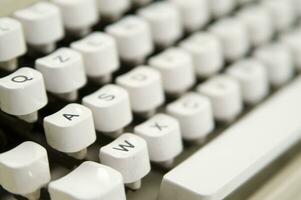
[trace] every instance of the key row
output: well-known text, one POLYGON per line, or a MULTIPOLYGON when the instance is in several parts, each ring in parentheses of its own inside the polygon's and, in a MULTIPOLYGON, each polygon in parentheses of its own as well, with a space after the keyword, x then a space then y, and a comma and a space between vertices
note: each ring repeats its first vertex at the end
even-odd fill
MULTIPOLYGON (((208 80, 197 88, 198 93, 188 93, 177 100, 167 105, 167 114, 158 114, 134 128, 134 134, 127 133, 123 134, 109 144, 100 148, 99 153, 100 160, 103 165, 92 162, 85 162, 65 176, 49 183, 48 188, 51 199, 75 199, 89 196, 89 199, 101 198, 106 199, 125 199, 124 184, 131 189, 138 189, 141 185, 141 180, 150 170, 150 161, 156 162, 168 167, 172 166, 172 161, 183 149, 181 137, 187 140, 194 140, 206 137, 215 128, 213 116, 218 120, 231 120, 242 111, 242 99, 239 88, 248 88, 244 94, 257 84, 256 94, 263 98, 267 91, 267 81, 262 63, 250 59, 240 61, 229 69, 230 76, 220 75, 208 80), (231 75, 237 76, 238 82, 231 75), (83 180, 86 187, 82 187, 83 180)), ((29 199, 38 199, 40 189, 50 182, 50 173, 46 149, 34 142, 25 142, 13 149, 0 155, 0 178, 2 187, 14 194, 21 195, 29 199)), ((77 104, 69 104, 58 112, 44 119, 44 125, 47 142, 53 148, 81 159, 85 153, 83 149, 92 144, 96 138, 94 126, 98 121, 92 119, 95 112, 102 112, 91 108, 92 112, 87 107, 77 104)), ((103 95, 99 92, 98 98, 108 100, 116 99, 113 95, 103 95)), ((106 109, 106 115, 101 115, 103 119, 112 113, 106 109)), ((114 120, 109 123, 114 124, 114 120)))
MULTIPOLYGON (((288 56, 291 52, 285 45, 276 43, 264 46, 255 51, 253 58, 236 62, 226 70, 226 75, 219 75, 209 79, 197 87, 198 93, 190 93, 167 105, 167 112, 170 116, 162 114, 156 115, 133 129, 135 134, 123 134, 111 143, 101 148, 99 155, 101 163, 109 166, 119 172, 119 176, 115 176, 110 168, 94 163, 85 163, 63 178, 50 183, 49 188, 50 194, 53 199, 83 197, 89 192, 92 199, 98 197, 104 198, 96 186, 103 184, 103 178, 91 177, 96 171, 109 178, 106 184, 110 189, 104 191, 111 200, 115 198, 112 193, 106 193, 114 189, 114 194, 118 200, 124 198, 123 182, 132 189, 139 189, 140 181, 150 170, 149 160, 169 166, 173 158, 182 151, 181 135, 185 140, 203 140, 214 128, 214 119, 221 121, 230 121, 242 111, 242 99, 249 99, 251 104, 259 101, 266 96, 271 78, 268 82, 269 68, 273 68, 268 66, 275 58, 280 59, 269 65, 271 66, 281 63, 275 68, 286 71, 281 73, 276 73, 276 77, 281 76, 279 86, 291 79, 294 64, 293 59, 288 56), (76 184, 82 179, 87 180, 88 189, 76 184), (261 54, 270 61, 261 61, 255 57, 261 54), (111 184, 107 184, 112 176, 111 184), (138 163, 133 163, 134 159, 138 163), (92 192, 91 188, 96 188, 92 192)), ((46 151, 38 144, 26 144, 0 156, 0 168, 5 173, 0 174, 1 185, 10 192, 34 199, 38 196, 38 190, 50 181, 49 169, 45 157, 46 151), (26 187, 13 184, 12 180, 28 185, 28 180, 35 182, 34 187, 26 186, 27 190, 20 190, 26 187), (16 175, 14 169, 17 167, 24 170, 16 175), (43 162, 44 168, 38 165, 43 162), (28 178, 28 169, 31 173, 28 178), (32 151, 35 156, 30 156, 32 151), (32 172, 38 173, 33 176, 32 172), (25 164, 21 161, 27 160, 25 164), (39 153, 32 150, 36 149, 39 153), (36 171, 33 169, 41 169, 36 171)), ((79 158, 85 153, 82 149, 94 142, 96 137, 93 122, 97 124, 98 120, 93 119, 95 109, 89 108, 76 104, 70 104, 62 110, 44 119, 44 124, 47 141, 53 148, 79 158), (85 134, 77 132, 83 129, 85 134), (66 148, 61 150, 58 148, 66 148)), ((10 78, 16 83, 24 81, 28 83, 33 78, 20 75, 10 78)), ((103 95, 99 94, 99 99, 111 101, 115 99, 115 95, 103 95)), ((143 72, 149 75, 152 73, 146 73, 149 67, 143 67, 143 72)), ((105 114, 100 114, 99 122, 105 118, 105 114)), ((125 89, 126 93, 131 97, 129 90, 125 89)), ((287 35, 282 39, 287 42, 287 35)), ((295 36, 296 32, 287 34, 295 36)), ((102 113, 100 108, 97 112, 102 113)), ((142 68, 138 66, 135 70, 142 68)), ((129 83, 129 87, 134 86, 129 83)), ((106 110, 108 114, 112 112, 106 110)))
MULTIPOLYGON (((84 51, 83 56, 76 51, 68 48, 63 48, 45 57, 36 60, 36 70, 29 68, 21 68, 8 76, 0 79, 1 100, 0 107, 2 111, 28 120, 25 121, 35 121, 37 117, 37 111, 47 104, 46 90, 68 100, 72 101, 77 99, 77 90, 86 85, 86 81, 84 62, 94 76, 97 69, 93 68, 98 63, 114 70, 118 64, 117 52, 106 48, 114 46, 114 40, 108 36, 100 33, 94 33, 81 41, 71 45, 84 51), (93 45, 99 41, 105 46, 98 48, 93 45), (93 47, 86 47, 91 42, 93 47), (100 56, 102 51, 104 56, 100 56)), ((202 32, 198 32, 182 42, 179 47, 170 48, 149 59, 149 66, 141 66, 133 69, 127 73, 119 76, 115 80, 118 85, 125 89, 130 101, 131 108, 126 109, 145 116, 150 115, 165 102, 164 92, 170 95, 178 96, 189 90, 196 82, 195 70, 199 77, 207 78, 214 75, 220 71, 224 64, 221 54, 218 41, 212 35, 202 32)), ((300 70, 299 54, 300 50, 300 37, 301 33, 298 29, 287 33, 280 37, 280 42, 261 46, 254 51, 253 58, 257 61, 234 62, 234 66, 227 70, 230 75, 242 79, 250 73, 254 73, 254 77, 262 80, 266 77, 273 87, 277 87, 287 82, 294 73, 294 65, 300 70), (257 70, 250 66, 260 65, 257 70)), ((252 86, 243 87, 244 101, 253 105, 261 99, 266 89, 258 89, 258 95, 255 86, 253 90, 247 89, 252 86)), ((111 73, 109 69, 100 68, 101 80, 110 79, 111 73)), ((115 99, 106 93, 101 97, 107 101, 115 99)), ((86 97, 83 102, 88 104, 93 105, 89 99, 93 99, 93 97, 86 97)), ((107 132, 112 130, 103 130, 107 132)))
MULTIPOLYGON (((211 17, 208 7, 213 7, 212 15, 222 16, 232 11, 236 4, 236 0, 215 1, 199 0, 190 0, 184 3, 178 0, 172 0, 164 2, 155 2, 137 11, 137 15, 128 15, 105 28, 106 32, 114 38, 118 51, 118 57, 125 61, 136 64, 142 64, 144 59, 154 51, 154 45, 166 48, 178 41, 182 36, 185 30, 195 31, 203 27, 209 22, 211 17)), ((62 0, 53 0, 53 2, 43 2, 35 4, 30 7, 14 12, 15 19, 11 18, 0 18, 0 62, 2 66, 8 70, 14 70, 17 65, 17 58, 25 54, 27 50, 26 43, 32 48, 47 53, 54 51, 55 47, 55 43, 63 38, 65 34, 63 23, 67 29, 83 36, 90 32, 89 28, 98 21, 98 16, 94 0, 82 0, 71 2, 66 2, 62 0), (84 17, 80 14, 83 12, 87 13, 84 17)), ((277 1, 266 0, 257 5, 246 5, 233 17, 220 20, 209 27, 209 31, 220 40, 226 59, 231 61, 239 58, 249 49, 251 45, 257 46, 269 41, 276 31, 281 32, 286 30, 295 22, 299 12, 294 8, 298 1, 291 0, 277 1)), ((108 9, 114 12, 124 6, 128 0, 119 0, 113 3, 106 0, 99 0, 105 7, 116 6, 116 8, 108 9)), ((79 41, 73 45, 75 49, 79 49, 85 52, 89 51, 94 52, 91 47, 81 43, 85 41, 79 41)), ((95 71, 87 70, 87 74, 90 75, 95 71)), ((114 47, 106 47, 112 51, 115 51, 114 47)), ((93 42, 89 45, 97 45, 98 42, 93 42)), ((102 70, 97 69, 97 73, 102 70)), ((96 64, 97 68, 101 67, 96 64)))
MULTIPOLYGON (((0 155, 0 183, 3 188, 13 194, 20 195, 31 200, 36 200, 40 199, 40 191, 43 187, 47 187, 52 200, 70 199, 68 200, 83 199, 126 200, 124 185, 129 181, 137 182, 150 171, 150 165, 148 159, 148 154, 144 140, 137 136, 130 134, 124 134, 123 138, 101 149, 102 162, 105 162, 109 165, 105 165, 90 161, 83 162, 82 164, 68 174, 57 180, 51 180, 51 177, 47 152, 45 148, 38 144, 33 142, 24 142, 13 149, 0 155), (119 159, 121 155, 124 159, 119 159), (125 144, 119 142, 125 142, 125 144)), ((137 184, 133 184, 137 187, 141 187, 137 184)))
MULTIPOLYGON (((179 121, 182 135, 185 140, 193 140, 202 139, 214 129, 214 120, 228 122, 233 120, 242 111, 243 103, 254 105, 266 97, 269 92, 270 85, 276 87, 283 85, 291 79, 295 70, 293 58, 289 49, 279 43, 275 43, 258 48, 255 52, 253 57, 239 61, 228 67, 225 74, 217 75, 198 85, 196 89, 199 94, 189 93, 168 104, 166 108, 168 114, 174 117, 179 121)), ((44 126, 48 143, 54 148, 65 153, 75 153, 80 158, 86 147, 95 141, 95 130, 116 138, 132 121, 133 117, 132 112, 145 116, 150 117, 155 113, 157 108, 163 104, 165 100, 162 82, 167 78, 159 71, 147 66, 140 66, 123 75, 116 78, 117 85, 111 84, 103 87, 82 99, 82 103, 86 108, 72 104, 67 106, 60 111, 44 119, 44 126), (82 130, 86 130, 91 136, 83 139, 82 130), (76 138, 74 132, 79 132, 76 138), (75 123, 73 119, 80 120, 75 123), (78 117, 84 115, 83 119, 78 117), (70 146, 65 144, 70 142, 70 146)), ((37 120, 37 111, 47 104, 47 97, 43 83, 43 76, 36 70, 29 68, 20 68, 18 71, 0 80, 1 102, 0 107, 2 111, 16 116, 29 122, 37 120)), ((185 78, 178 75, 178 83, 185 78)), ((181 68, 187 67, 183 64, 181 68)))

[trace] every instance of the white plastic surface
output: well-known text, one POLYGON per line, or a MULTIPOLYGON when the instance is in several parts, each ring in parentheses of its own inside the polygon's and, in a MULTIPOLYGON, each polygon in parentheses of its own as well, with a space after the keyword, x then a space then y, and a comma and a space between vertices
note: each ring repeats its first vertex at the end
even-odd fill
POLYGON ((35 192, 45 185, 50 181, 50 172, 47 153, 45 148, 38 144, 33 142, 24 142, 9 151, 0 154, 0 183, 3 188, 12 193, 22 195, 26 195, 35 192))
POLYGON ((235 8, 236 4, 236 0, 206 0, 208 1, 212 16, 216 18, 222 17, 228 14, 235 8))
POLYGON ((127 16, 115 23, 106 27, 106 32, 113 36, 115 39, 118 47, 118 51, 120 56, 123 60, 130 61, 139 61, 144 60, 146 56, 150 55, 153 51, 154 47, 152 37, 151 30, 149 24, 144 20, 136 16, 127 16))
POLYGON ((96 0, 98 4, 99 11, 102 16, 109 17, 116 19, 120 17, 129 9, 130 9, 131 4, 130 0, 96 0))
POLYGON ((120 64, 119 61, 116 43, 114 39, 110 35, 103 33, 99 32, 95 32, 78 41, 71 43, 71 47, 81 53, 83 57, 86 72, 89 77, 99 77, 111 74, 118 69, 120 64))
POLYGON ((54 93, 65 93, 75 91, 79 89, 85 85, 87 81, 82 55, 74 50, 67 48, 60 48, 53 53, 46 56, 38 59, 35 61, 36 69, 42 73, 44 78, 47 91, 54 93))
POLYGON ((237 17, 241 19, 246 25, 250 39, 252 45, 254 46, 258 46, 263 44, 271 40, 274 33, 274 26, 272 17, 269 12, 267 8, 263 6, 255 5, 256 6, 245 7, 247 8, 243 9, 239 12, 238 11, 237 17))
POLYGON ((177 6, 180 12, 183 24, 185 29, 192 32, 197 30, 201 28, 209 22, 211 14, 209 9, 209 5, 208 0, 188 0, 182 1, 184 0, 169 0, 177 6))
POLYGON ((240 88, 238 81, 231 77, 227 75, 222 74, 211 78, 205 82, 200 84, 197 88, 198 92, 210 98, 212 106, 215 119, 221 121, 231 121, 242 111, 243 107, 243 101, 240 88))
POLYGON ((130 97, 131 107, 134 112, 147 112, 155 109, 164 103, 165 97, 160 73, 158 71, 147 66, 140 66, 123 75, 119 76, 116 80, 117 84, 124 88, 128 91, 130 97))
POLYGON ((138 10, 138 15, 146 20, 150 25, 154 42, 160 46, 166 47, 171 45, 177 41, 182 36, 183 32, 183 27, 180 13, 178 9, 175 5, 170 2, 166 1, 167 2, 161 1, 163 2, 157 2, 153 3, 148 6, 138 10))
POLYGON ((281 38, 281 42, 290 49, 292 55, 294 60, 294 63, 298 71, 301 71, 301 56, 300 58, 301 52, 301 30, 299 29, 297 29, 297 30, 289 32, 285 34, 283 34, 281 38))
POLYGON ((37 111, 46 105, 48 100, 47 98, 46 91, 42 74, 38 71, 31 68, 24 67, 19 69, 13 73, 1 79, 0 80, 0 89, 1 97, 0 106, 1 110, 9 114, 20 116, 21 115, 25 115, 30 114, 37 111))
MULTIPOLYGON (((226 59, 230 61, 234 61, 241 58, 242 57, 249 51, 250 45, 250 39, 248 34, 248 30, 246 24, 242 22, 239 18, 231 17, 227 18, 224 18, 216 22, 209 27, 209 31, 220 39, 223 49, 223 53, 226 59)), ((217 1, 220 2, 222 1, 217 1)))
POLYGON ((90 145, 95 142, 96 136, 93 119, 92 113, 89 109, 84 106, 75 103, 73 104, 69 104, 57 112, 44 118, 44 127, 47 143, 53 148, 59 151, 67 153, 71 153, 78 152, 86 148, 90 145))
POLYGON ((180 47, 190 53, 193 59, 196 73, 200 77, 207 77, 211 76, 216 73, 222 68, 224 64, 224 60, 222 44, 217 37, 212 34, 204 32, 198 32, 180 43, 180 47))
POLYGON ((293 4, 292 5, 292 1, 288 0, 278 1, 280 0, 263 0, 265 1, 261 2, 263 6, 264 6, 268 9, 273 20, 273 22, 274 26, 277 31, 282 32, 289 29, 291 25, 295 22, 297 14, 293 4))
POLYGON ((8 61, 11 59, 17 58, 25 53, 27 49, 25 44, 25 40, 23 30, 21 23, 16 20, 11 18, 6 17, 4 18, 0 18, 0 62, 8 61))
POLYGON ((255 104, 262 100, 268 94, 269 90, 269 82, 267 72, 265 66, 258 61, 254 59, 246 59, 239 61, 230 66, 227 70, 227 74, 228 74, 234 78, 239 82, 242 96, 243 100, 248 104, 255 104))
POLYGON ((167 113, 172 116, 176 118, 179 122, 183 139, 186 140, 191 141, 200 139, 201 140, 205 138, 214 128, 215 126, 214 122, 213 113, 211 106, 210 100, 206 97, 196 93, 188 93, 183 96, 177 100, 167 105, 167 113))
POLYGON ((254 53, 254 57, 264 65, 266 69, 268 75, 269 81, 273 86, 280 86, 284 84, 289 81, 292 77, 294 72, 294 62, 293 57, 290 51, 289 47, 286 46, 282 44, 271 44, 260 47, 254 53))
POLYGON ((301 139, 301 109, 300 105, 301 99, 301 77, 299 76, 296 80, 287 87, 278 92, 262 105, 258 107, 224 132, 218 137, 193 155, 177 167, 165 175, 161 187, 159 200, 180 200, 184 199, 195 200, 219 200, 224 198, 271 162, 299 140, 301 139))
POLYGON ((67 0, 50 0, 54 3, 60 8, 64 25, 68 30, 73 31, 78 31, 82 29, 89 28, 95 24, 98 20, 98 18, 99 20, 96 0, 71 0, 73 1, 67 0))
POLYGON ((145 122, 135 126, 134 131, 137 135, 145 139, 148 148, 150 160, 156 162, 161 162, 168 161, 173 159, 182 152, 183 148, 181 137, 181 134, 179 122, 174 118, 168 115, 164 114, 157 114, 145 122))
POLYGON ((126 200, 124 188, 121 174, 115 170, 107 166, 97 163, 90 161, 85 161, 81 165, 65 176, 61 178, 50 183, 48 189, 52 200, 116 200, 126 200))
POLYGON ((147 144, 145 140, 138 136, 129 133, 125 133, 106 146, 101 147, 99 155, 101 163, 109 166, 120 172, 122 174, 124 183, 133 183, 140 180, 149 173, 151 167, 148 153, 147 144))
POLYGON ((131 122, 133 118, 131 110, 129 96, 126 90, 116 85, 110 84, 105 86, 93 93, 83 98, 83 104, 91 109, 94 117, 95 126, 98 131, 105 132, 112 132, 121 130, 131 122))
POLYGON ((168 93, 180 93, 184 92, 194 85, 196 80, 193 60, 190 54, 181 49, 177 48, 172 48, 166 50, 163 52, 150 58, 148 62, 150 66, 155 68, 161 73, 163 84, 164 90, 168 93))
POLYGON ((28 44, 35 45, 43 45, 55 42, 63 38, 64 34, 63 21, 58 7, 48 2, 39 2, 33 5, 17 11, 14 13, 14 17, 18 19, 22 23, 24 30, 26 40, 28 44))

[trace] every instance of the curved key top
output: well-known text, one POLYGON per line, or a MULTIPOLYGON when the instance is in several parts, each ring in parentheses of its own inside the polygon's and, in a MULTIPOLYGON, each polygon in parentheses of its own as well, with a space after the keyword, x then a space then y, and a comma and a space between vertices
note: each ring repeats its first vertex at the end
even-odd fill
POLYGON ((148 174, 151 168, 150 163, 147 145, 146 141, 142 138, 133 134, 125 133, 119 137, 109 144, 100 148, 99 155, 100 161, 104 164, 109 166, 115 169, 121 173, 123 177, 123 181, 128 185, 128 187, 135 190, 141 188, 141 179, 148 174))
POLYGON ((189 141, 194 141, 198 140, 198 141, 202 142, 205 138, 215 127, 212 109, 210 100, 206 97, 196 93, 191 92, 186 94, 177 100, 168 104, 167 109, 168 114, 176 118, 179 122, 183 139, 189 141))
POLYGON ((164 92, 160 73, 156 70, 146 66, 141 66, 134 69, 126 74, 119 76, 116 80, 117 84, 124 88, 128 91, 130 98, 131 106, 132 110, 138 114, 142 114, 143 115, 148 116, 152 115, 157 108, 164 103, 165 98, 164 96, 164 92))
POLYGON ((73 1, 67 0, 50 0, 59 7, 61 11, 64 24, 67 30, 73 34, 80 36, 86 35, 86 34, 90 32, 91 27, 95 24, 96 24, 99 18, 96 1, 94 0, 71 0, 73 1))
POLYGON ((86 84, 87 80, 85 72, 83 59, 80 53, 68 48, 60 48, 53 53, 47 56, 40 58, 35 61, 35 65, 36 69, 42 73, 45 80, 46 89, 60 97, 61 97, 68 101, 75 101, 78 96, 78 90, 86 84))
POLYGON ((119 21, 113 24, 106 27, 106 32, 114 37, 116 41, 118 48, 118 52, 122 60, 130 63, 139 64, 143 63, 146 57, 152 53, 154 49, 150 26, 145 20, 139 17, 130 15, 125 17, 119 21))
POLYGON ((63 38, 64 34, 63 22, 61 16, 59 8, 53 4, 46 2, 39 2, 35 4, 26 8, 19 10, 14 13, 14 17, 18 19, 22 23, 24 30, 27 43, 36 49, 44 53, 49 53, 55 49, 55 43, 59 40, 63 38))
POLYGON ((227 74, 234 78, 239 82, 242 95, 244 101, 248 104, 254 105, 260 101, 265 97, 266 97, 269 92, 269 85, 268 76, 265 68, 264 65, 254 59, 246 59, 239 61, 230 66, 227 70, 227 74))
POLYGON ((246 24, 241 21, 240 19, 234 17, 230 17, 228 18, 224 18, 218 21, 211 26, 209 27, 209 31, 220 39, 223 49, 223 53, 225 57, 228 61, 234 61, 239 59, 244 56, 249 51, 250 45, 250 40, 246 24))
POLYGON ((254 53, 254 57, 264 65, 266 69, 268 76, 270 84, 276 87, 284 84, 289 81, 292 77, 294 72, 294 65, 293 58, 292 56, 289 48, 282 44, 279 43, 275 44, 269 44, 261 47, 257 49, 254 53))
POLYGON ((67 153, 71 153, 75 157, 79 159, 84 159, 86 152, 86 148, 96 141, 96 136, 92 114, 90 110, 84 106, 77 104, 69 104, 57 112, 51 115, 44 118, 44 127, 47 143, 53 148, 59 151, 67 153))
POLYGON ((149 59, 149 65, 153 67, 159 71, 162 77, 163 85, 164 89, 168 94, 172 95, 177 96, 183 93, 193 86, 196 80, 194 66, 192 58, 190 54, 181 49, 177 48, 170 48, 159 54, 154 56, 149 59))
POLYGON ((83 104, 91 109, 92 113, 93 113, 96 129, 112 137, 116 137, 122 133, 124 127, 128 125, 132 120, 133 118, 131 110, 129 96, 126 90, 116 85, 110 84, 103 87, 97 91, 83 98, 83 104))
POLYGON ((33 142, 24 142, 10 151, 0 154, 0 185, 7 190, 12 193, 24 196, 30 199, 38 199, 39 194, 39 190, 50 181, 50 172, 47 153, 45 148, 33 142))
POLYGON ((197 31, 197 30, 202 28, 203 27, 208 23, 210 19, 211 14, 210 16, 209 4, 207 0, 184 0, 186 1, 180 0, 168 0, 170 1, 176 5, 180 11, 181 16, 184 26, 185 29, 190 32, 197 31))
POLYGON ((11 18, 6 17, 4 18, 0 18, 0 67, 7 70, 12 71, 17 68, 17 58, 25 53, 27 49, 26 47, 24 35, 23 30, 21 23, 16 20, 11 18))
POLYGON ((169 2, 156 2, 152 4, 139 10, 138 11, 138 15, 147 21, 150 25, 154 42, 160 47, 165 47, 169 46, 173 44, 182 36, 183 32, 183 28, 180 16, 180 13, 175 5, 169 2))
POLYGON ((44 82, 42 74, 38 71, 31 68, 23 67, 11 74, 1 79, 0 80, 0 91, 1 95, 0 99, 0 106, 1 110, 9 114, 18 116, 20 118, 28 122, 34 122, 38 119, 37 111, 46 105, 48 101, 47 98, 44 82))
POLYGON ((237 115, 241 112, 243 108, 243 104, 242 97, 240 89, 239 84, 235 79, 227 75, 218 75, 213 77, 205 82, 200 84, 197 89, 200 93, 204 95, 209 97, 211 101, 214 115, 215 119, 219 121, 229 122, 236 118, 237 115))
POLYGON ((165 114, 157 114, 145 122, 135 126, 134 131, 137 135, 145 139, 146 140, 150 158, 151 161, 161 164, 166 167, 172 167, 174 158, 182 152, 183 148, 181 137, 180 125, 177 119, 165 114))
POLYGON ((82 54, 84 62, 86 74, 91 78, 95 80, 100 83, 105 83, 111 81, 112 73, 119 69, 120 65, 118 55, 116 43, 113 37, 107 34, 99 32, 94 32, 82 39, 71 43, 71 47, 82 54))
POLYGON ((81 199, 90 200, 126 200, 124 188, 121 174, 115 170, 107 166, 97 163, 89 161, 86 161, 67 175, 61 178, 50 183, 48 189, 52 200, 83 200, 81 199))

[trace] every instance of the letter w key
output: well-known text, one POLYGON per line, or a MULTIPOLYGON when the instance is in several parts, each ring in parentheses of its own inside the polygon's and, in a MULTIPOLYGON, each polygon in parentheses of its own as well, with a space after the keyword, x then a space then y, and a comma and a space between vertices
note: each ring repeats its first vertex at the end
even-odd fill
POLYGON ((121 151, 125 151, 128 152, 130 148, 135 148, 135 146, 126 140, 124 140, 124 143, 127 143, 125 144, 119 144, 119 146, 121 148, 113 147, 113 149, 121 151))

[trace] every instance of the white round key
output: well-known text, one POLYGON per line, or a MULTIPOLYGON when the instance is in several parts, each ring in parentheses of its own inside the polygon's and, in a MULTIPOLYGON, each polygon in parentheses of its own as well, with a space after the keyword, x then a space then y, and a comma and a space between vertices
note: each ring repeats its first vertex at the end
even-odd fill
POLYGON ((236 4, 236 0, 208 0, 208 2, 210 6, 211 13, 214 18, 218 18, 224 16, 228 14, 235 8, 236 4))
POLYGON ((45 148, 38 144, 33 142, 28 141, 21 144, 7 152, 0 154, 0 183, 3 188, 11 193, 24 196, 30 199, 39 199, 39 193, 40 189, 50 181, 50 172, 47 153, 45 148))
POLYGON ((130 97, 131 107, 133 111, 139 114, 144 114, 148 115, 149 114, 151 115, 159 106, 163 104, 165 99, 164 96, 164 92, 160 73, 156 70, 146 66, 140 66, 125 74, 120 76, 116 80, 117 84, 124 88, 128 91, 130 97))
POLYGON ((44 52, 45 53, 49 53, 55 49, 55 42, 63 38, 64 34, 63 21, 58 7, 50 3, 46 2, 40 2, 33 5, 23 9, 15 12, 14 15, 22 24, 24 29, 25 35, 26 40, 28 44, 44 52))
POLYGON ((10 66, 2 66, 1 62, 8 62, 12 60, 16 60, 17 58, 18 57, 23 55, 26 51, 25 39, 24 38, 23 31, 21 23, 16 20, 11 18, 6 17, 4 18, 0 18, 0 62, 0 66, 5 69, 7 69, 11 71, 17 68, 17 62, 15 62, 10 66))
POLYGON ((204 78, 209 77, 214 74, 221 70, 224 64, 224 60, 222 47, 221 43, 217 37, 211 34, 203 32, 199 32, 191 36, 187 39, 180 43, 180 47, 190 53, 193 59, 196 73, 199 77, 204 78))
POLYGON ((257 49, 254 53, 254 57, 264 64, 266 68, 269 80, 269 81, 273 86, 277 87, 282 85, 291 79, 293 75, 294 71, 293 57, 291 56, 289 48, 281 44, 270 44, 257 49))
POLYGON ((83 57, 86 73, 89 77, 105 82, 109 82, 111 78, 112 73, 119 69, 120 65, 118 56, 117 47, 115 40, 111 36, 104 33, 95 32, 78 41, 71 43, 71 47, 81 53, 83 57))
POLYGON ((243 107, 242 100, 242 96, 240 90, 239 83, 234 79, 226 75, 218 75, 199 85, 197 89, 201 94, 205 95, 210 98, 212 105, 214 116, 216 120, 225 122, 229 122, 236 118, 241 111, 243 107))
POLYGON ((68 174, 61 178, 50 183, 48 189, 50 194, 51 200, 79 200, 83 199, 88 200, 126 200, 126 197, 121 174, 115 170, 107 166, 94 162, 90 161, 86 161, 79 166, 68 174))
POLYGON ((205 26, 209 21, 210 17, 210 13, 208 0, 184 0, 186 1, 180 0, 169 0, 177 6, 180 12, 184 27, 187 31, 192 32, 197 30, 205 26))
POLYGON ((296 15, 294 6, 293 5, 290 1, 286 0, 278 1, 280 0, 264 0, 262 3, 262 5, 266 7, 269 10, 270 14, 272 17, 275 29, 278 31, 282 32, 286 30, 293 24, 296 19, 296 15))
MULTIPOLYGON (((0 80, 0 91, 1 97, 0 106, 1 110, 9 114, 18 116, 18 117, 22 118, 22 116, 28 116, 36 112, 47 104, 47 97, 43 77, 41 73, 36 70, 29 68, 24 67, 19 69, 13 73, 1 79, 0 80)), ((37 121, 37 114, 31 119, 25 118, 23 119, 29 122, 37 121)))
POLYGON ((248 51, 250 47, 250 43, 247 28, 245 24, 240 20, 237 18, 225 18, 220 20, 215 23, 209 28, 210 32, 218 37, 222 43, 223 51, 225 58, 230 61, 234 61, 244 56, 248 51))
POLYGON ((93 114, 96 128, 96 130, 106 133, 113 137, 117 136, 112 133, 115 132, 120 133, 120 129, 121 130, 131 122, 133 118, 132 116, 130 104, 129 96, 126 90, 116 85, 111 84, 103 87, 97 91, 83 98, 83 104, 91 109, 93 114))
POLYGON ((44 118, 44 124, 43 122, 47 142, 51 147, 59 151, 66 153, 75 153, 84 150, 93 143, 94 143, 96 139, 96 135, 94 125, 92 113, 89 109, 84 106, 77 104, 69 104, 57 112, 44 118))
POLYGON ((167 105, 167 110, 168 114, 174 117, 179 121, 182 135, 183 139, 189 141, 194 141, 196 140, 203 141, 209 133, 211 133, 215 126, 211 104, 208 98, 199 94, 190 92, 192 93, 187 93, 187 94, 175 101, 167 105))
MULTIPOLYGON (((125 133, 106 146, 101 147, 99 154, 100 159, 101 163, 109 166, 120 172, 122 174, 124 183, 129 184, 140 182, 142 178, 148 174, 151 168, 150 163, 147 145, 146 141, 140 137, 129 133, 125 133)), ((137 188, 131 188, 134 189, 139 189, 141 184, 137 184, 137 188)))
POLYGON ((73 1, 67 0, 50 0, 54 3, 60 8, 64 24, 67 30, 75 34, 77 33, 81 36, 84 35, 89 32, 91 27, 95 24, 96 24, 99 18, 98 14, 97 5, 95 0, 71 0, 73 1), (85 13, 84 15, 82 14, 85 13))
POLYGON ((294 63, 298 71, 301 71, 301 56, 300 58, 301 52, 301 32, 300 30, 296 30, 287 33, 283 35, 282 35, 281 39, 281 43, 289 48, 293 57, 294 61, 294 63))
POLYGON ((248 30, 249 35, 251 43, 254 46, 258 46, 263 44, 267 42, 272 38, 274 31, 273 19, 272 18, 270 14, 268 9, 266 7, 262 6, 254 5, 256 6, 251 6, 247 7, 239 12, 237 16, 239 18, 245 23, 248 30))
POLYGON ((149 59, 149 65, 153 67, 158 70, 161 74, 163 83, 164 90, 168 93, 173 95, 181 94, 191 88, 195 82, 194 66, 192 58, 189 53, 185 52, 185 51, 178 48, 172 48, 166 50, 158 55, 154 56, 149 59))
POLYGON ((265 66, 258 61, 254 59, 247 59, 239 61, 231 66, 227 69, 227 74, 228 74, 234 78, 240 83, 240 87, 242 95, 244 101, 248 104, 254 105, 260 101, 265 97, 266 97, 269 91, 269 85, 268 76, 266 71, 265 66))
POLYGON ((118 49, 121 59, 128 62, 141 63, 143 62, 145 58, 153 52, 154 47, 152 39, 151 30, 149 24, 144 20, 138 17, 134 16, 128 16, 113 24, 106 27, 106 32, 113 36, 117 43, 118 49))
POLYGON ((135 126, 134 130, 135 134, 145 139, 147 143, 148 150, 149 152, 150 160, 154 162, 165 163, 172 163, 173 159, 182 152, 183 148, 181 137, 180 126, 178 121, 174 118, 168 115, 164 114, 157 114, 145 122, 135 126))
POLYGON ((44 78, 47 91, 51 92, 55 94, 75 93, 74 98, 68 100, 77 100, 77 90, 84 86, 87 81, 85 74, 84 65, 83 60, 81 54, 71 49, 67 48, 60 48, 53 53, 45 57, 37 59, 35 63, 36 69, 42 73, 44 78))
POLYGON ((129 10, 131 4, 130 0, 97 0, 98 4, 98 7, 101 15, 107 18, 109 18, 113 20, 115 20, 121 17, 125 12, 129 10))
POLYGON ((182 36, 183 32, 183 28, 181 20, 180 12, 175 5, 169 2, 156 2, 146 7, 139 10, 138 15, 146 20, 150 25, 154 42, 159 46, 164 47, 169 46, 176 42, 182 36))

